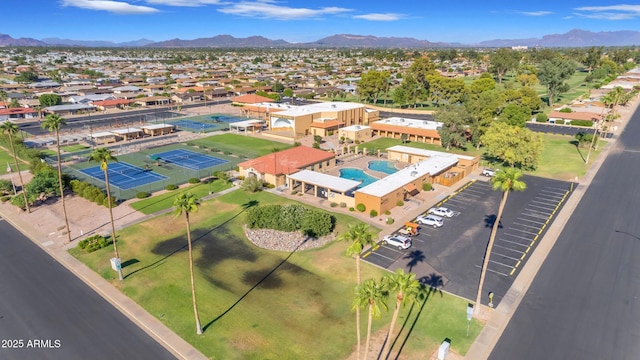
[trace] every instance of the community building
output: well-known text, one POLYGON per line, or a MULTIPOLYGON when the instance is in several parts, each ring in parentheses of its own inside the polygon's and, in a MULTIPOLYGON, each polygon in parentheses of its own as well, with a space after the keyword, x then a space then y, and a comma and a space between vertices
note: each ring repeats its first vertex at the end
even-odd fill
POLYGON ((434 121, 395 117, 392 117, 371 123, 371 127, 374 135, 397 139, 404 139, 408 141, 428 143, 430 144, 441 145, 441 138, 438 130, 442 127, 442 123, 434 121))
POLYGON ((238 164, 239 171, 239 175, 245 177, 255 176, 262 181, 277 186, 281 186, 286 184, 286 176, 302 170, 322 171, 323 169, 330 168, 335 166, 335 154, 326 151, 304 146, 299 146, 269 154, 257 158, 242 162, 238 164))

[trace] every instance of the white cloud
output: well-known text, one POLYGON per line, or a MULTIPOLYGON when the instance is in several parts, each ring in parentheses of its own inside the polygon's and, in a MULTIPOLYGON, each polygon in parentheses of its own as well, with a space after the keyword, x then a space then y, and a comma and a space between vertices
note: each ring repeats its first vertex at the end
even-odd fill
POLYGON ((374 21, 396 21, 401 19, 405 17, 401 14, 389 13, 369 13, 371 14, 357 15, 352 18, 374 21))
POLYGON ((268 19, 287 20, 298 20, 314 18, 318 18, 324 15, 338 14, 351 11, 350 9, 335 7, 327 7, 318 9, 298 8, 276 5, 273 1, 267 0, 262 1, 247 1, 234 4, 218 9, 222 13, 248 17, 252 17, 268 19))
POLYGON ((171 6, 182 7, 196 7, 206 5, 211 5, 220 4, 220 0, 146 0, 147 3, 151 4, 171 6))
POLYGON ((544 16, 552 14, 552 12, 550 11, 518 11, 519 14, 530 16, 544 16))
POLYGON ((573 9, 580 12, 573 14, 577 16, 587 18, 609 20, 626 20, 640 17, 640 5, 636 5, 620 4, 621 5, 599 6, 590 6, 580 7, 573 9))
POLYGON ((115 1, 103 0, 62 0, 62 6, 71 6, 91 10, 106 11, 118 14, 145 14, 158 12, 159 10, 151 7, 134 5, 128 3, 115 1))

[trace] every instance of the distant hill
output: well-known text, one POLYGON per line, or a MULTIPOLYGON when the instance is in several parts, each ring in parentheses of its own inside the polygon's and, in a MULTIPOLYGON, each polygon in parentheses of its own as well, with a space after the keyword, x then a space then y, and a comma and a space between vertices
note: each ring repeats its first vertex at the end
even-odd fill
POLYGON ((574 29, 564 34, 556 34, 546 35, 541 38, 519 39, 502 39, 485 41, 472 45, 479 47, 505 47, 518 46, 541 47, 580 47, 603 46, 623 46, 640 45, 640 32, 636 31, 628 31, 594 32, 577 29, 574 29))
POLYGON ((236 38, 230 35, 218 35, 218 36, 207 38, 200 38, 192 40, 187 40, 175 39, 147 44, 145 47, 177 47, 181 48, 186 47, 192 48, 205 47, 229 48, 236 47, 246 48, 285 47, 290 47, 294 44, 292 44, 283 40, 273 40, 260 36, 255 36, 244 38, 236 38))
POLYGON ((41 41, 35 39, 29 38, 23 38, 15 39, 8 35, 4 34, 0 34, 0 46, 46 46, 47 44, 41 41))
POLYGON ((563 34, 554 34, 546 35, 541 38, 515 39, 495 39, 472 44, 434 42, 407 37, 378 37, 371 35, 338 34, 307 43, 292 43, 282 40, 273 40, 260 36, 254 36, 243 38, 236 38, 230 35, 219 35, 212 37, 189 40, 175 39, 157 42, 145 39, 128 42, 118 43, 107 41, 73 40, 69 39, 49 38, 38 40, 27 38, 15 39, 8 35, 0 34, 0 46, 48 46, 57 45, 95 47, 142 47, 165 48, 273 48, 314 47, 337 48, 342 47, 365 48, 432 48, 455 47, 508 47, 517 46, 540 47, 579 47, 602 46, 625 46, 640 45, 640 31, 627 31, 593 32, 579 29, 575 29, 563 34))
POLYGON ((41 40, 49 45, 55 46, 56 45, 70 46, 93 47, 137 47, 144 46, 148 44, 153 43, 153 41, 146 39, 142 39, 133 41, 118 43, 110 41, 91 41, 66 39, 54 38, 45 38, 41 40))

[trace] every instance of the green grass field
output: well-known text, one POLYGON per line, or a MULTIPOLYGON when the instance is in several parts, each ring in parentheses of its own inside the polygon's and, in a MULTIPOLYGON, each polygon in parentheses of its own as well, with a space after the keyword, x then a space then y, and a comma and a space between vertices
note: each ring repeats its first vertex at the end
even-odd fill
MULTIPOLYGON (((14 163, 14 159, 10 152, 3 149, 0 149, 0 175, 8 174, 7 169, 8 165, 10 165, 14 172, 16 171, 14 163)), ((28 168, 28 164, 25 164, 20 162, 19 165, 22 171, 23 170, 28 168)))
MULTIPOLYGON (((109 265, 113 252, 111 247, 88 254, 77 248, 69 251, 108 280, 174 331, 209 357, 224 359, 345 359, 355 348, 355 316, 351 309, 355 272, 354 260, 344 254, 347 243, 333 242, 321 248, 293 253, 263 250, 252 245, 243 235, 244 210, 250 206, 293 202, 287 199, 263 192, 251 194, 238 190, 205 203, 191 217, 199 314, 205 332, 198 337, 195 332, 190 290, 184 216, 176 218, 168 214, 120 231, 118 247, 123 261, 125 280, 119 283, 109 265)), ((452 339, 452 350, 464 354, 481 329, 481 324, 474 320, 471 324, 470 337, 466 336, 466 300, 435 292, 419 305, 403 307, 397 326, 403 329, 397 339, 394 352, 402 348, 402 357, 417 358, 433 352, 445 337, 452 339)), ((388 300, 390 310, 374 323, 374 332, 388 326, 393 308, 393 297, 388 300)), ((363 262, 362 278, 379 278, 386 272, 363 262)), ((340 232, 350 223, 360 222, 346 215, 336 213, 336 231, 340 232)), ((366 310, 363 315, 363 343, 366 335, 366 310)))
POLYGON ((210 193, 216 193, 229 188, 233 185, 229 182, 225 182, 220 180, 215 180, 209 183, 199 183, 173 191, 169 191, 158 195, 137 201, 131 204, 132 208, 148 215, 172 207, 175 196, 184 192, 192 192, 198 199, 206 196, 210 193))
POLYGON ((191 141, 193 143, 199 146, 204 146, 211 149, 217 149, 227 153, 236 155, 245 158, 253 158, 265 155, 277 151, 287 149, 294 145, 279 142, 241 135, 226 133, 228 134, 216 135, 191 141))

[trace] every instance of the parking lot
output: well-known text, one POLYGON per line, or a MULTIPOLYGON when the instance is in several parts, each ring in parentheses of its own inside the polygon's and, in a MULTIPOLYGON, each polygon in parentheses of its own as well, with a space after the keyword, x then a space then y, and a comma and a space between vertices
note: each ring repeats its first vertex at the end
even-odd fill
MULTIPOLYGON (((484 254, 496 216, 502 192, 493 190, 487 178, 468 182, 449 196, 433 204, 426 204, 423 213, 432 207, 439 206, 447 207, 457 213, 453 218, 444 218, 444 225, 439 228, 420 226, 419 234, 412 236, 412 247, 404 251, 390 246, 383 241, 362 255, 363 260, 395 272, 398 267, 416 273, 419 278, 426 282, 431 282, 435 279, 442 280, 444 290, 471 300, 475 299, 484 254)), ((484 287, 485 294, 492 290, 494 294, 493 303, 497 306, 539 241, 572 190, 572 183, 530 176, 524 176, 523 180, 527 185, 525 192, 510 192, 491 255, 484 287)), ((481 300, 485 304, 489 303, 487 295, 481 300)))

